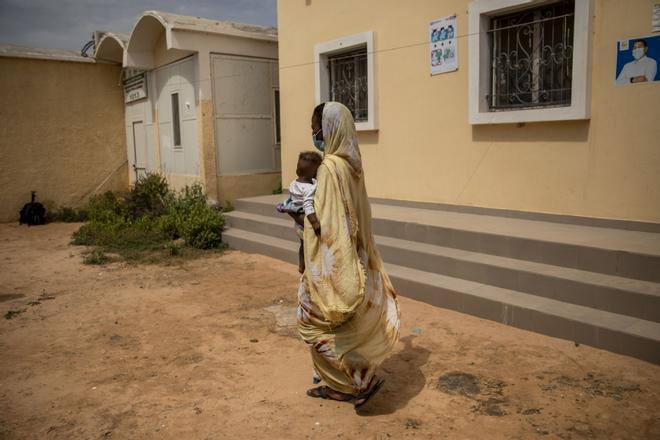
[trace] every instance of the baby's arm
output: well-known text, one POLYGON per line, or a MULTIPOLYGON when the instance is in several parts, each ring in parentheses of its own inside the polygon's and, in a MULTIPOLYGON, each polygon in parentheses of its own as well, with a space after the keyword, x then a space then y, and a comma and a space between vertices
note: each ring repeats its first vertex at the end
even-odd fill
POLYGON ((319 221, 314 211, 313 213, 308 214, 307 217, 309 219, 312 226, 317 236, 320 236, 321 232, 321 226, 319 221))
POLYGON ((304 212, 311 224, 317 236, 320 236, 321 232, 321 228, 320 223, 317 216, 315 212, 313 201, 316 187, 315 188, 315 184, 310 190, 310 191, 304 194, 303 205, 304 212))

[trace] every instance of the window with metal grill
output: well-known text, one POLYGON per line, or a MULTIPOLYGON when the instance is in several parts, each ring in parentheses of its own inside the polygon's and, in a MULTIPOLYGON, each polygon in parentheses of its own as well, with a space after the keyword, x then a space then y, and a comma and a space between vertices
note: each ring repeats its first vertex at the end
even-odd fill
POLYGON ((487 96, 490 109, 494 111, 515 109, 571 106, 573 50, 575 2, 564 0, 539 7, 494 17, 490 19, 489 40, 491 51, 491 71, 490 92, 487 96))
POLYGON ((368 81, 367 50, 366 46, 359 49, 335 55, 328 56, 329 88, 330 100, 342 103, 351 111, 356 122, 368 121, 368 81))

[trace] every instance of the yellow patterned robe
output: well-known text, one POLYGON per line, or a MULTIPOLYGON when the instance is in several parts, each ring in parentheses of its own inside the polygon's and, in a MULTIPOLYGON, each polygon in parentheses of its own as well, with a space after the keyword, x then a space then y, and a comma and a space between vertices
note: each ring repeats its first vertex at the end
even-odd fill
POLYGON ((322 125, 326 145, 324 159, 317 173, 317 187, 314 203, 316 212, 321 224, 321 237, 316 236, 309 222, 305 219, 304 246, 306 269, 299 286, 298 329, 304 341, 310 346, 315 369, 319 376, 334 390, 356 395, 367 390, 371 386, 376 368, 391 352, 399 336, 399 312, 395 293, 374 242, 371 227, 371 213, 366 191, 354 122, 349 110, 341 104, 329 101, 324 107, 322 125))

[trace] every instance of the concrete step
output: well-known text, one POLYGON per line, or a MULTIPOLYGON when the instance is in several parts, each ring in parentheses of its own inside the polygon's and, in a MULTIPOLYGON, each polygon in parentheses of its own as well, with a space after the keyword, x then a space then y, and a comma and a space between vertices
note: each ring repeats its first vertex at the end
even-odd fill
MULTIPOLYGON (((541 263, 520 260, 382 236, 374 236, 385 262, 429 272, 519 291, 561 301, 658 322, 660 322, 660 284, 541 263)), ((287 218, 278 218, 237 211, 226 214, 231 226, 246 231, 275 237, 297 243, 298 239, 293 229, 293 221, 287 218)))
POLYGON ((530 261, 526 261, 492 255, 397 239, 390 237, 375 236, 383 261, 390 263, 423 271, 457 278, 521 292, 559 301, 630 316, 660 323, 660 283, 632 279, 530 261))
MULTIPOLYGON (((516 291, 392 264, 386 264, 387 270, 399 294, 431 304, 528 330, 640 358, 658 364, 660 360, 660 323, 573 304, 516 291)), ((296 264, 298 244, 294 241, 232 228, 223 233, 224 240, 232 247, 248 252, 256 252, 296 264)))
POLYGON ((294 220, 287 215, 278 213, 278 217, 270 216, 248 212, 238 211, 232 211, 224 214, 228 222, 231 227, 293 241, 299 242, 299 239, 294 229, 294 220))
MULTIPOLYGON (((622 277, 656 282, 660 282, 660 233, 599 227, 459 212, 397 206, 372 202, 373 232, 378 235, 528 261, 572 268, 622 277)), ((275 204, 283 199, 285 195, 274 195, 237 200, 236 205, 238 211, 276 218, 281 215, 274 208, 275 204)))
POLYGON ((231 228, 224 231, 222 235, 223 242, 227 244, 229 247, 250 253, 256 253, 265 255, 294 264, 298 265, 298 257, 299 243, 267 235, 251 232, 234 228, 231 228))

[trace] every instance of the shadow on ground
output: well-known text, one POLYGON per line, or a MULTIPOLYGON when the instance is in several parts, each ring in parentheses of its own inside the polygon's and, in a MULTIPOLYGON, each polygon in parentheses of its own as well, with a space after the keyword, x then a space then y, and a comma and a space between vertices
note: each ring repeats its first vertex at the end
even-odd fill
POLYGON ((410 400, 420 393, 427 383, 421 368, 428 360, 431 351, 421 346, 412 345, 416 336, 411 335, 400 339, 405 344, 404 348, 387 359, 381 366, 382 371, 380 375, 385 381, 384 387, 358 414, 364 416, 371 416, 391 414, 407 405, 410 400))

